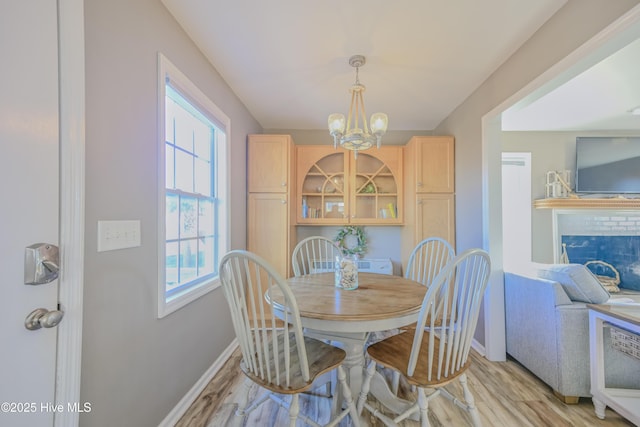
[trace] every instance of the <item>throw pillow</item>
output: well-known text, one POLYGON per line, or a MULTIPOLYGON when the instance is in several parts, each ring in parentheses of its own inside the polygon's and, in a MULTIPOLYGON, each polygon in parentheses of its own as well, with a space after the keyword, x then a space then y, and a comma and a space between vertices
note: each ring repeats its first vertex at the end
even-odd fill
POLYGON ((563 288, 571 300, 581 302, 597 304, 606 302, 611 297, 607 291, 589 269, 585 265, 579 264, 547 264, 541 265, 538 271, 538 276, 542 278, 560 283, 563 288))

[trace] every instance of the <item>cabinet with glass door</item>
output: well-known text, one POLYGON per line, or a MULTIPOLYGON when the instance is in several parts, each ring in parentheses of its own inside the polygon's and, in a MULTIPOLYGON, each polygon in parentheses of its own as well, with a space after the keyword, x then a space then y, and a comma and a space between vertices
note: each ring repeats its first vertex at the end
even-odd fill
POLYGON ((359 152, 357 157, 354 152, 330 146, 298 146, 297 183, 298 196, 297 223, 307 225, 396 225, 402 223, 402 147, 393 146, 359 152))

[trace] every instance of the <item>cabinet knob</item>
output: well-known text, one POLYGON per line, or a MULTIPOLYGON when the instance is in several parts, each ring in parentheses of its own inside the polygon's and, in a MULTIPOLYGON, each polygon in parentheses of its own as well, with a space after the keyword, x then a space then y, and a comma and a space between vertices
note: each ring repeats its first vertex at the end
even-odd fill
POLYGON ((287 185, 285 181, 283 181, 282 183, 281 181, 281 186, 283 187, 287 187, 285 186, 287 185))
POLYGON ((286 199, 282 199, 281 202, 282 204, 286 204, 287 203, 286 199))
POLYGON ((417 182, 417 186, 420 187, 424 186, 423 185, 423 183, 421 182, 417 182))

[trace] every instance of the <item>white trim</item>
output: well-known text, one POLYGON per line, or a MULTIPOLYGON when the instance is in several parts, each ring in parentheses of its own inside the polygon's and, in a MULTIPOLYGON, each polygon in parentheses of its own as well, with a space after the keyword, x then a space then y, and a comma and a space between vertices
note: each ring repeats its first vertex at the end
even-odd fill
POLYGON ((502 256, 502 247, 501 214, 493 211, 500 211, 502 200, 498 191, 490 192, 490 188, 501 189, 501 167, 493 158, 496 152, 501 152, 501 143, 499 122, 502 112, 515 105, 524 105, 534 97, 539 97, 554 89, 630 42, 640 37, 640 5, 633 8, 544 72, 528 84, 494 108, 482 117, 483 217, 483 245, 492 255, 492 274, 485 298, 484 314, 485 322, 485 346, 488 360, 506 360, 506 349, 504 325, 504 295, 497 291, 504 286, 501 262, 502 256), (494 253, 500 264, 494 266, 494 253))
POLYGON ((472 341, 471 347, 480 355, 484 357, 486 354, 486 350, 484 346, 478 341, 474 338, 472 341))
MULTIPOLYGON (((59 304, 65 315, 58 328, 57 340, 55 404, 67 408, 68 403, 79 404, 82 409, 84 402, 80 402, 80 389, 83 313, 84 238, 85 172, 85 68, 84 45, 84 17, 83 0, 58 0, 59 104, 60 184, 60 240, 61 262, 59 285, 59 304)), ((54 413, 54 427, 70 427, 79 425, 79 411, 63 411, 54 413)))
MULTIPOLYGON (((226 114, 183 73, 161 53, 158 53, 158 170, 158 262, 157 309, 159 318, 164 317, 217 288, 220 287, 219 278, 215 277, 180 295, 167 302, 165 296, 165 243, 165 152, 164 148, 166 79, 170 79, 172 86, 178 88, 214 122, 224 130, 224 141, 220 140, 216 141, 217 159, 224 159, 224 163, 217 166, 225 169, 215 174, 226 176, 224 188, 219 188, 217 193, 222 203, 219 210, 219 221, 227 226, 219 229, 219 249, 220 257, 230 249, 230 197, 231 165, 230 160, 231 120, 226 114)), ((220 180, 216 178, 216 185, 220 185, 220 180)))
POLYGON ((215 376, 221 370, 225 363, 231 356, 238 346, 238 342, 235 338, 230 344, 206 371, 203 375, 161 422, 157 427, 174 427, 181 418, 215 376))

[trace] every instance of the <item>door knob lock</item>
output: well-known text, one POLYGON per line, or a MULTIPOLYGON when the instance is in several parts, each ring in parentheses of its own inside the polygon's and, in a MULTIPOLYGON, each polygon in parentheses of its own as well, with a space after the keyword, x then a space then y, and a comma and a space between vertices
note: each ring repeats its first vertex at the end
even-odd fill
POLYGON ((58 325, 64 316, 64 312, 59 310, 52 310, 50 311, 44 308, 38 308, 30 313, 25 320, 25 325, 26 329, 31 330, 37 330, 43 327, 48 328, 54 327, 58 325))

